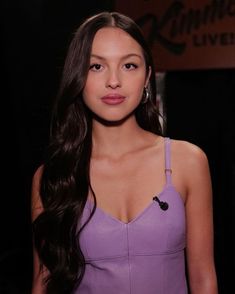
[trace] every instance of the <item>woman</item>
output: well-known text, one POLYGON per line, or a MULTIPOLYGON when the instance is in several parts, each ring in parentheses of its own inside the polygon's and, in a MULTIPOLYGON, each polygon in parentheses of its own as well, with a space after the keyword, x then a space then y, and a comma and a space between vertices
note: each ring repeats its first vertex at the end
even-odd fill
POLYGON ((33 288, 32 293, 103 293, 122 294, 126 293, 143 294, 163 293, 176 294, 187 293, 188 284, 192 294, 217 294, 216 277, 213 256, 213 228, 211 180, 206 156, 200 148, 190 143, 163 137, 156 102, 155 72, 151 54, 137 25, 129 18, 118 13, 103 12, 86 20, 76 32, 69 48, 66 60, 59 94, 55 104, 52 120, 50 144, 44 164, 37 170, 33 178, 32 189, 32 216, 34 227, 34 243, 35 247, 33 288))

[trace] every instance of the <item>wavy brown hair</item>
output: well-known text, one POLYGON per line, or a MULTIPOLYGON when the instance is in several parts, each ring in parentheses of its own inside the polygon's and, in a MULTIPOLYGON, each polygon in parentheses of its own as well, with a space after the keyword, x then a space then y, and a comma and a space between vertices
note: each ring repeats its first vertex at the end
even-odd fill
MULTIPOLYGON (((156 134, 162 134, 162 129, 159 120, 159 114, 156 99, 156 90, 155 71, 152 56, 140 29, 133 20, 126 16, 116 12, 102 12, 86 20, 75 33, 70 44, 65 62, 60 88, 55 103, 52 115, 50 142, 46 153, 40 187, 40 194, 44 210, 33 223, 34 237, 35 246, 38 252, 41 263, 41 271, 44 265, 50 272, 45 281, 47 293, 71 293, 80 283, 84 275, 86 263, 79 244, 79 234, 88 221, 83 226, 79 226, 84 207, 86 203, 89 190, 93 193, 95 203, 95 195, 90 184, 90 162, 92 147, 92 114, 83 102, 83 92, 90 64, 90 56, 93 39, 98 30, 105 27, 116 27, 125 31, 137 41, 142 48, 146 65, 146 73, 151 67, 151 74, 148 88, 150 95, 147 103, 138 105, 135 113, 138 124, 144 129, 156 134)), ((90 219, 95 210, 95 204, 90 219)))

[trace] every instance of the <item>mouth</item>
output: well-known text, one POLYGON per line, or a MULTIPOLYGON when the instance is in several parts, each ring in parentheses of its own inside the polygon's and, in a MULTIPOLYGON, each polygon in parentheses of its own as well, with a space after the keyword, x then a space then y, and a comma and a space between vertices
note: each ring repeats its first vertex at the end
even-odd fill
POLYGON ((122 101, 123 103, 126 97, 121 95, 115 94, 110 94, 112 95, 107 95, 102 97, 101 99, 103 103, 110 105, 117 105, 122 103, 122 101))

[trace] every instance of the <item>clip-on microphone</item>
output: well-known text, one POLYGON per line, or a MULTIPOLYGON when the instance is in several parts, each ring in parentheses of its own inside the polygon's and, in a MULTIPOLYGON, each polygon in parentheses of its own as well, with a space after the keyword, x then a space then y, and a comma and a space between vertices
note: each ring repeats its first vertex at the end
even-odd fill
POLYGON ((166 211, 169 207, 168 203, 166 202, 160 201, 158 197, 156 196, 152 198, 154 199, 153 200, 157 202, 158 202, 159 205, 162 210, 166 211))

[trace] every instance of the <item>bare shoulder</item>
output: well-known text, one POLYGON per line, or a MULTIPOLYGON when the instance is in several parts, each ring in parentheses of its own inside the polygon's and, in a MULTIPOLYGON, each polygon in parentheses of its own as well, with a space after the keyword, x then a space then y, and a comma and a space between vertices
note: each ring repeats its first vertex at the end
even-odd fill
POLYGON ((182 194, 187 195, 189 191, 196 188, 198 190, 201 186, 205 190, 209 187, 211 182, 209 165, 207 156, 205 152, 198 146, 187 141, 172 140, 171 148, 172 160, 172 165, 173 173, 175 181, 181 188, 182 194))
POLYGON ((32 218, 33 220, 42 212, 43 208, 41 201, 40 192, 40 186, 41 178, 43 170, 43 165, 42 165, 38 167, 33 176, 32 182, 31 197, 31 204, 32 218))
POLYGON ((171 140, 171 144, 172 156, 173 156, 176 163, 181 163, 185 169, 186 166, 192 167, 208 165, 208 161, 206 153, 198 146, 194 144, 187 141, 177 140, 171 140))

